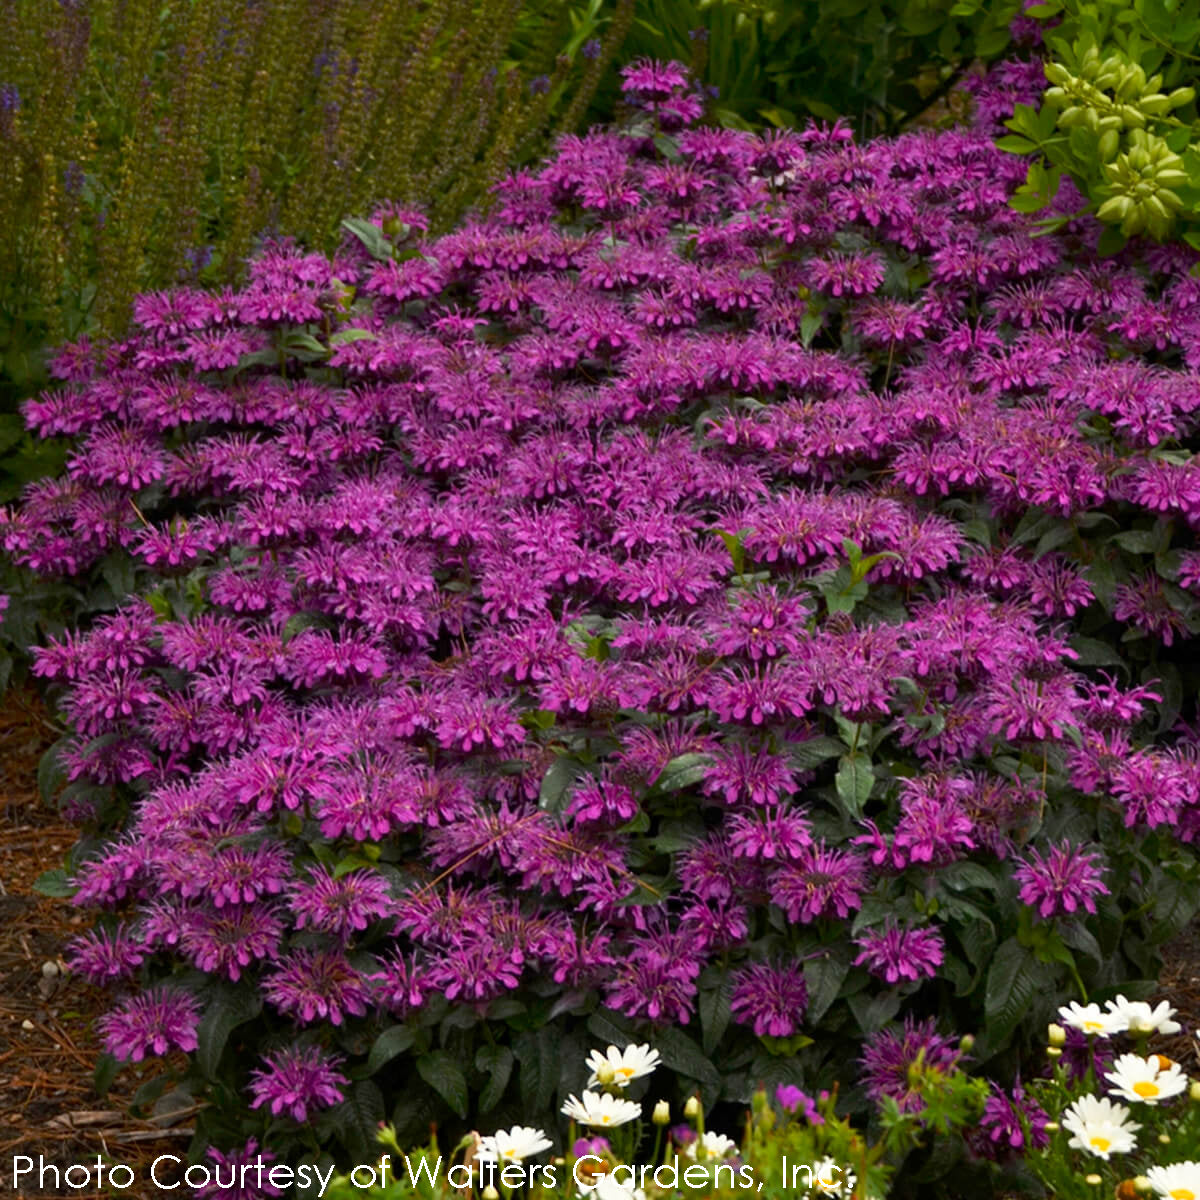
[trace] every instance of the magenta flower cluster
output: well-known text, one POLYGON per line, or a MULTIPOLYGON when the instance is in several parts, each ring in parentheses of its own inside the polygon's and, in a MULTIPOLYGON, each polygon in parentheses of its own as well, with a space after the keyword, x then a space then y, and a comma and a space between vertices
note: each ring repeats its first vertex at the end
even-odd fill
MULTIPOLYGON (((141 298, 134 335, 102 352, 79 344, 56 360, 64 386, 27 406, 33 430, 76 439, 66 475, 31 486, 0 528, 16 562, 68 577, 133 563, 139 592, 117 613, 45 647, 35 671, 60 686, 76 739, 62 756, 73 811, 87 820, 106 787, 134 798, 125 832, 78 868, 76 903, 115 913, 107 931, 79 942, 75 965, 97 981, 152 979, 178 963, 226 982, 253 981, 278 1024, 304 1035, 420 1016, 435 999, 485 1014, 526 987, 561 990, 566 1014, 597 1001, 626 1021, 690 1025, 727 972, 726 1016, 749 1037, 798 1033, 832 961, 856 987, 936 989, 945 959, 966 957, 997 886, 946 873, 967 864, 1019 889, 1037 919, 1082 918, 1107 892, 1105 855, 1067 842, 1026 844, 1062 799, 1192 842, 1200 828, 1200 755, 1194 734, 1156 742, 1136 731, 1162 698, 1153 685, 1091 671, 1070 639, 1085 626, 1164 650, 1195 632, 1200 556, 1169 545, 1200 522, 1200 468, 1185 450, 1200 409, 1200 290, 1190 250, 1098 259, 1096 225, 1072 219, 1048 236, 1006 204, 1026 164, 993 148, 987 124, 859 144, 840 126, 758 135, 692 126, 698 107, 676 68, 640 66, 628 79, 642 124, 565 139, 544 167, 507 178, 489 215, 432 239, 418 214, 383 208, 332 259, 277 243, 257 256, 239 292, 180 290, 141 298), (954 877, 978 903, 913 907, 912 893, 954 877)), ((343 1095, 334 1057, 274 1049, 243 1084, 257 1105, 298 1119, 343 1095)), ((107 1046, 124 1059, 194 1046, 195 1010, 170 993, 146 992, 107 1020, 107 1046)), ((1038 87, 1034 73, 1010 66, 981 87, 979 112, 994 117, 1038 87)))

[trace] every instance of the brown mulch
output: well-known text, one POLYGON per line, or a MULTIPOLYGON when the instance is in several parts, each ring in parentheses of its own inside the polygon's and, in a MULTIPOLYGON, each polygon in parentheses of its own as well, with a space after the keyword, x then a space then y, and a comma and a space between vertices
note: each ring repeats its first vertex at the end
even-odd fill
POLYGON ((82 1200, 119 1195, 138 1197, 150 1193, 148 1164, 160 1153, 183 1154, 191 1135, 190 1129, 129 1115, 134 1092, 162 1065, 124 1071, 104 1098, 96 1094, 92 1075, 100 1048, 91 1024, 111 1003, 105 993, 60 970, 64 944, 87 928, 88 920, 64 901, 41 896, 32 887, 42 872, 59 867, 78 833, 39 797, 36 772, 41 755, 59 735, 33 689, 12 688, 0 700, 0 1196, 26 1198, 66 1195, 82 1200), (14 1189, 11 1175, 14 1155, 26 1155, 64 1169, 71 1164, 128 1163, 140 1183, 124 1192, 90 1192, 61 1185, 43 1190, 14 1189))

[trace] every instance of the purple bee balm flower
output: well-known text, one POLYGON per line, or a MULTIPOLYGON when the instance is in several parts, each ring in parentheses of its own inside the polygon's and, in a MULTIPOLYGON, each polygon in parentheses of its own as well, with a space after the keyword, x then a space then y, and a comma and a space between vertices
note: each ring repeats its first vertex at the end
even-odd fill
POLYGON ((933 977, 944 958, 944 942, 937 930, 932 928, 904 929, 891 925, 883 929, 864 930, 855 940, 861 951, 854 961, 854 965, 866 965, 871 973, 891 984, 907 979, 915 982, 924 977, 933 977))
POLYGON ((805 847, 797 858, 777 869, 769 880, 771 900, 785 911, 790 921, 807 924, 821 917, 834 916, 844 918, 862 906, 862 893, 867 884, 864 861, 853 852, 829 849, 823 841, 805 847))
POLYGON ((1109 889, 1103 882, 1103 857, 1100 852, 1072 845, 1068 839, 1050 847, 1044 856, 1036 849, 1031 849, 1014 872, 1014 879, 1020 886, 1020 898, 1023 903, 1036 910, 1043 919, 1076 913, 1081 908, 1092 914, 1096 913, 1096 896, 1109 894, 1109 889))
POLYGON ((71 942, 67 949, 66 960, 71 970, 83 976, 91 982, 103 986, 119 979, 132 977, 145 958, 144 948, 124 929, 113 930, 93 930, 71 942))
POLYGON ((159 987, 124 999, 112 1012, 101 1017, 97 1023, 106 1050, 119 1060, 140 1062, 149 1054, 161 1056, 173 1050, 192 1051, 197 1047, 196 1031, 200 1015, 199 1007, 192 996, 177 989, 159 987))
POLYGON ((366 870, 353 871, 337 878, 325 867, 315 866, 306 879, 293 885, 289 895, 289 904, 296 918, 296 928, 310 927, 332 934, 341 942, 347 942, 355 932, 363 931, 374 921, 384 918, 392 912, 393 906, 386 880, 366 870))
POLYGON ((776 1088, 775 1098, 780 1107, 790 1114, 800 1113, 811 1125, 824 1125, 824 1119, 818 1111, 814 1101, 796 1085, 781 1085, 776 1088))
POLYGON ((807 1002, 807 989, 802 969, 798 966, 752 964, 734 973, 731 1010, 737 1023, 752 1025, 757 1036, 789 1037, 799 1027, 807 1002))
POLYGON ((1032 1098, 1026 1096, 1019 1080, 1009 1094, 993 1083, 977 1128, 969 1137, 969 1143, 974 1151, 983 1157, 998 1160, 1014 1153, 1024 1152, 1026 1148, 1043 1149, 1049 1144, 1049 1134, 1045 1129, 1050 1117, 1032 1098))
POLYGON ((242 1148, 223 1152, 214 1147, 207 1149, 207 1156, 213 1165, 210 1169, 210 1181, 195 1190, 196 1200, 262 1200, 283 1195, 282 1190, 271 1183, 266 1171, 257 1170, 259 1164, 269 1164, 276 1161, 276 1156, 268 1150, 260 1149, 257 1139, 251 1138, 242 1148))
POLYGON ((888 1096, 897 1102, 902 1112, 914 1112, 924 1107, 924 1100, 915 1088, 909 1069, 918 1062, 926 1069, 949 1072, 958 1066, 960 1055, 954 1041, 937 1034, 933 1019, 917 1023, 910 1015, 900 1029, 887 1029, 871 1036, 860 1060, 862 1075, 868 1095, 876 1101, 888 1096))
POLYGON ((263 987, 268 1000, 283 1012, 288 1013, 305 1025, 323 1019, 336 1026, 342 1024, 347 1016, 364 1016, 368 1007, 368 993, 360 973, 340 954, 334 951, 298 949, 286 958, 264 982, 263 987))
POLYGON ((250 1089, 254 1097, 251 1108, 268 1106, 273 1116, 285 1114, 297 1122, 305 1122, 312 1111, 336 1105, 343 1100, 347 1079, 337 1068, 341 1062, 339 1058, 327 1055, 316 1046, 293 1046, 262 1057, 264 1066, 253 1071, 250 1089))

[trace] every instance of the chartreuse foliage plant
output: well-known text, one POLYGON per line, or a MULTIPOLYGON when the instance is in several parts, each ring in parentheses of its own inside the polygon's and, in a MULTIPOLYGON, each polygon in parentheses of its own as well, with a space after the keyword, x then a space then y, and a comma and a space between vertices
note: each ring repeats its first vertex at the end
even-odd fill
POLYGON ((1116 251, 1129 236, 1144 235, 1162 242, 1174 236, 1200 248, 1200 125, 1196 107, 1197 59, 1194 53, 1200 32, 1200 4, 1190 0, 1181 4, 1158 0, 1103 0, 1093 4, 1074 0, 1045 0, 1027 11, 1045 22, 1045 89, 1040 106, 1020 105, 1008 124, 1013 133, 1000 141, 1007 150, 1035 156, 1016 203, 1026 211, 1040 211, 1054 196, 1063 180, 1070 179, 1079 204, 1112 227, 1104 248, 1116 251))
MULTIPOLYGON (((714 120, 733 127, 796 126, 808 119, 849 118, 861 134, 892 134, 935 105, 971 65, 998 59, 1011 42, 1010 24, 1021 9, 1019 0, 746 0, 639 0, 635 17, 622 53, 688 61, 709 90, 709 111, 714 120)), ((612 110, 616 82, 609 79, 599 95, 600 107, 612 110)))
POLYGON ((44 376, 43 343, 86 332, 121 333, 135 293, 197 278, 212 282, 237 279, 257 238, 278 227, 326 249, 336 244, 340 220, 385 197, 423 205, 433 220, 446 224, 481 197, 510 162, 537 152, 557 122, 578 120, 632 16, 633 0, 620 0, 594 22, 594 38, 586 47, 569 41, 571 27, 562 5, 491 0, 339 0, 335 4, 306 0, 197 0, 193 2, 10 0, 0 12, 0 220, 0 384, 11 403, 44 376))
MULTIPOLYGON (((124 582, 132 597, 118 612, 46 645, 35 662, 73 732, 45 760, 42 781, 86 834, 48 888, 97 913, 97 926, 69 951, 76 972, 119 990, 100 1030, 113 1067, 179 1049, 190 1064, 173 1084, 198 1103, 196 1149, 258 1143, 285 1157, 362 1159, 383 1119, 410 1145, 428 1130, 545 1123, 581 1087, 587 1045, 654 1042, 667 1102, 746 1103, 761 1085, 881 1093, 913 1048, 938 1062, 951 1053, 940 1029, 975 1031, 974 1061, 999 1077, 1017 1068, 1060 1003, 1136 994, 1158 971, 1157 948, 1196 912, 1200 761, 1196 728, 1200 483, 1196 462, 1200 312, 1186 247, 1101 260, 1098 223, 1080 218, 1049 234, 1008 205, 1025 165, 994 146, 995 125, 858 142, 839 124, 757 135, 698 125, 703 99, 680 66, 642 62, 624 73, 631 124, 563 139, 547 162, 500 182, 492 212, 435 237, 418 211, 390 205, 351 223, 333 256, 278 242, 256 257, 240 290, 174 289, 138 299, 135 332, 103 353, 76 342, 52 363, 62 384, 25 406, 31 430, 72 440, 66 474, 31 486, 0 523, 8 554, 38 578, 124 582)), ((976 89, 978 112, 1002 118, 1037 85, 1007 68, 976 89)))

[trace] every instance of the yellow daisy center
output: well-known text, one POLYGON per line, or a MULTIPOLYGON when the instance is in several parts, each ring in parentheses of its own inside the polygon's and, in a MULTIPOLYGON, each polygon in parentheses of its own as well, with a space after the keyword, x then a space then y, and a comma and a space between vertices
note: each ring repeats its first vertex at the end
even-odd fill
POLYGON ((1082 1023, 1085 1030, 1094 1031, 1099 1031, 1105 1028, 1104 1022, 1087 1020, 1082 1023))
POLYGON ((602 1124, 607 1125, 611 1120, 611 1115, 607 1114, 601 1114, 600 1120, 602 1124))
POLYGON ((1133 1086, 1132 1090, 1139 1096, 1145 1099, 1154 1097, 1159 1095, 1161 1090, 1158 1085, 1148 1081, 1138 1081, 1133 1086))
POLYGON ((635 1068, 624 1066, 615 1069, 615 1074, 627 1077, 632 1077, 635 1073, 635 1068))
POLYGON ((1195 1193, 1191 1189, 1185 1188, 1177 1188, 1171 1190, 1168 1194, 1169 1200, 1197 1200, 1195 1193))
POLYGON ((1088 1141, 1092 1147, 1102 1152, 1105 1152, 1111 1147, 1111 1140, 1098 1135, 1093 1137, 1088 1141))

